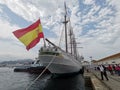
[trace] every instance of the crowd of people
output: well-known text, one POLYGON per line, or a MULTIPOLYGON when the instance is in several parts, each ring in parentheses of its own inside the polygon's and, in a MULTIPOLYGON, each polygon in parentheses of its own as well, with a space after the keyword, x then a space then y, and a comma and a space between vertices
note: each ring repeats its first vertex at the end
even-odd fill
POLYGON ((111 75, 117 74, 116 75, 120 76, 120 64, 111 64, 113 65, 108 64, 110 65, 105 66, 107 65, 100 65, 97 67, 95 67, 95 70, 99 70, 101 74, 101 78, 103 81, 105 76, 106 80, 109 80, 107 76, 106 70, 107 71, 109 71, 111 75))
POLYGON ((114 64, 116 65, 109 65, 107 68, 111 75, 112 75, 116 74, 120 76, 120 65, 118 64, 114 64))

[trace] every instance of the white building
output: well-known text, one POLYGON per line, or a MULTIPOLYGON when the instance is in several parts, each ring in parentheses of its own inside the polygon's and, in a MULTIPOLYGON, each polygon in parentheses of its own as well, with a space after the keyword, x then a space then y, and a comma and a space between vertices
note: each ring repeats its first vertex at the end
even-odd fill
POLYGON ((96 61, 97 62, 93 62, 93 64, 98 65, 105 64, 103 65, 114 64, 120 64, 120 53, 118 53, 113 55, 112 55, 101 59, 96 61))
POLYGON ((82 61, 82 65, 85 66, 91 65, 90 64, 90 62, 86 61, 82 61))

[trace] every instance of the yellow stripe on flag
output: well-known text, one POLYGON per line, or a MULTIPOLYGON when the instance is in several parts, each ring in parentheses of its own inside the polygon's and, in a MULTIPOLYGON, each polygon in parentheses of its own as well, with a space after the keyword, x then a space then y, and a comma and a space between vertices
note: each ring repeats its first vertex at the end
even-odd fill
POLYGON ((42 31, 42 26, 39 18, 38 20, 29 26, 25 28, 14 31, 13 34, 25 45, 27 50, 31 49, 32 48, 39 42, 41 38, 44 38, 44 35, 42 31))
POLYGON ((38 27, 31 31, 27 33, 21 37, 20 36, 19 40, 24 43, 25 46, 28 46, 33 40, 37 38, 39 33, 42 32, 42 26, 40 24, 38 27))

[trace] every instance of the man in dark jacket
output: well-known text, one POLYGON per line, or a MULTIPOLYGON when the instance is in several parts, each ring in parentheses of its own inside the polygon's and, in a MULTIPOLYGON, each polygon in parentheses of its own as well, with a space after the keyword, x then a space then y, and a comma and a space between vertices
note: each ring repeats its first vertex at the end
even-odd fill
POLYGON ((101 78, 103 81, 105 76, 106 80, 109 80, 107 76, 106 69, 107 68, 103 65, 100 65, 99 69, 100 67, 101 76, 101 78), (103 78, 103 76, 104 76, 104 77, 103 78))

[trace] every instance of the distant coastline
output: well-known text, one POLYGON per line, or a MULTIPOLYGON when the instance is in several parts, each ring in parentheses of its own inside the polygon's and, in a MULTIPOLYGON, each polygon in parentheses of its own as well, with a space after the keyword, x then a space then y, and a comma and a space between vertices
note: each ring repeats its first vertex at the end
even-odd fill
POLYGON ((0 62, 0 67, 12 67, 25 65, 29 65, 33 63, 35 61, 31 59, 25 59, 21 60, 23 59, 19 60, 9 61, 4 61, 0 62))

